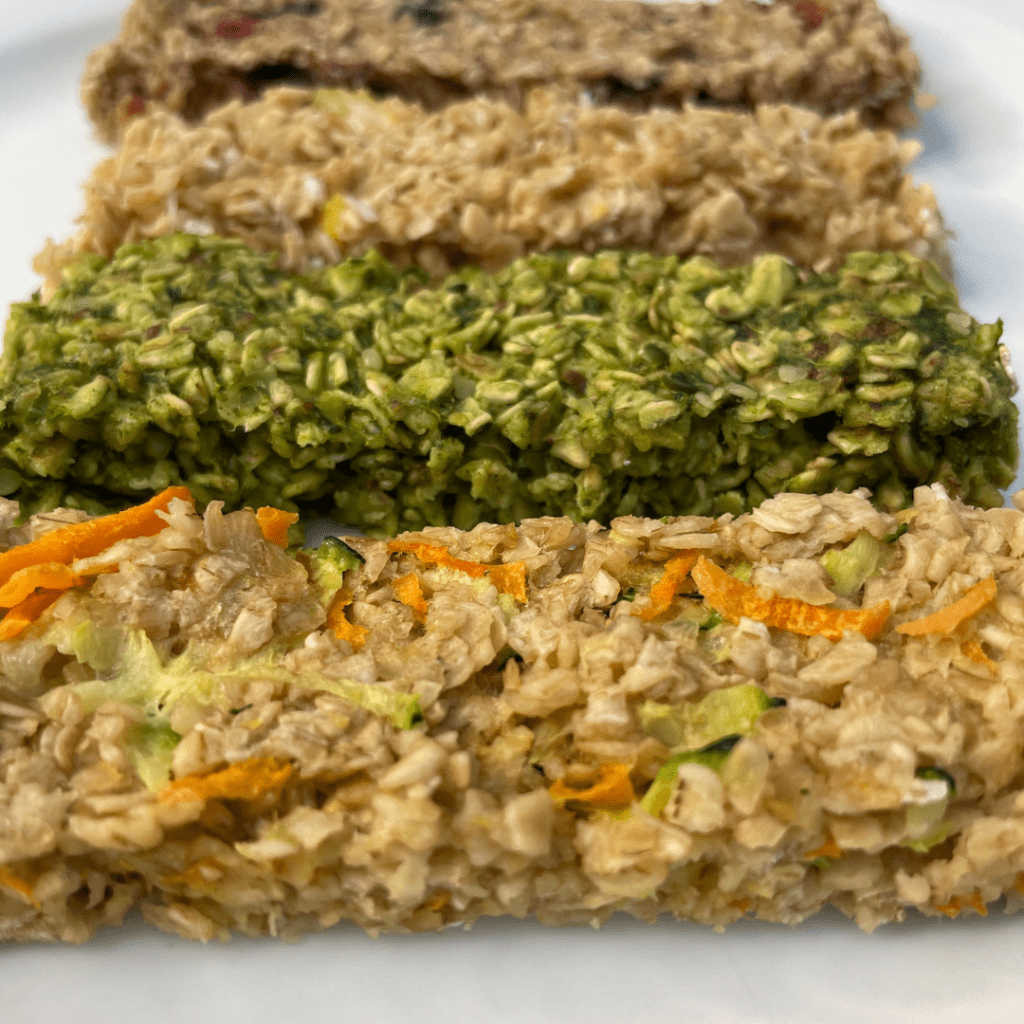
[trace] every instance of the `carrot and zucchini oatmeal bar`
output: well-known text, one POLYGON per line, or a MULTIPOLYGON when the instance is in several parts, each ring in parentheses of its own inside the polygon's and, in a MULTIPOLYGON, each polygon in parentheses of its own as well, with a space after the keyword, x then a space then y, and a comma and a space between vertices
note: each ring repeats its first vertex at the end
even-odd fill
POLYGON ((475 94, 518 105, 526 91, 538 85, 556 86, 572 96, 641 109, 700 101, 748 107, 763 103, 794 103, 827 114, 856 109, 869 123, 898 128, 913 123, 912 99, 921 71, 906 34, 893 26, 874 0, 724 0, 716 4, 625 2, 621 0, 293 0, 136 0, 126 15, 119 38, 92 54, 83 79, 83 102, 102 136, 111 142, 131 117, 154 106, 177 111, 193 121, 232 98, 251 100, 266 86, 283 80, 330 87, 365 88, 398 95, 433 109, 475 94))
POLYGON ((944 260, 946 234, 933 192, 906 173, 921 144, 864 127, 854 112, 830 117, 789 106, 762 105, 754 112, 693 107, 635 113, 612 107, 583 107, 548 90, 531 91, 521 111, 491 98, 466 98, 433 114, 397 98, 378 100, 366 93, 278 88, 249 104, 234 101, 193 124, 162 110, 133 119, 115 153, 100 162, 85 185, 86 204, 77 236, 40 254, 35 265, 54 289, 61 271, 78 251, 112 255, 121 244, 183 231, 233 236, 260 250, 280 252, 283 267, 301 271, 375 248, 404 267, 416 262, 437 278, 468 262, 494 270, 527 253, 556 249, 634 248, 660 255, 702 255, 733 266, 762 253, 778 253, 809 269, 832 269, 853 250, 907 250, 921 257, 944 260))
POLYGON ((81 941, 139 904, 150 923, 197 939, 267 933, 286 936, 351 920, 369 931, 437 929, 491 915, 532 915, 549 924, 598 923, 620 909, 650 920, 663 912, 721 927, 744 915, 793 924, 831 903, 869 930, 914 908, 930 915, 980 912, 1005 893, 1016 908, 1024 866, 1024 776, 1020 724, 1024 700, 1024 513, 966 507, 935 486, 918 488, 912 508, 894 516, 876 510, 866 494, 780 495, 740 518, 615 519, 608 528, 553 517, 463 532, 441 527, 387 541, 350 537, 295 554, 284 548, 291 516, 268 508, 225 514, 215 501, 201 519, 181 488, 107 519, 55 511, 15 528, 16 505, 4 502, 0 602, 11 609, 0 622, 0 936, 81 941))

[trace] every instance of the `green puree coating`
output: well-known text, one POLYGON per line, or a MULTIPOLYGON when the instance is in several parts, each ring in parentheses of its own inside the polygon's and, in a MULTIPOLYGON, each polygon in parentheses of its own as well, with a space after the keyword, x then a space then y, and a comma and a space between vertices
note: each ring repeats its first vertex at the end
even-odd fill
POLYGON ((23 511, 62 504, 99 511, 132 502, 170 484, 188 484, 198 501, 327 512, 373 534, 547 515, 606 521, 617 515, 740 514, 779 490, 818 492, 869 485, 889 510, 909 504, 913 485, 937 480, 972 504, 995 506, 1016 472, 1017 432, 1012 379, 1004 367, 999 325, 980 325, 959 308, 955 292, 932 264, 905 254, 854 254, 836 274, 799 273, 779 257, 765 256, 746 268, 724 269, 709 261, 617 252, 532 255, 493 275, 467 267, 432 289, 417 272, 399 272, 374 252, 300 278, 277 270, 274 259, 224 238, 178 235, 124 246, 110 262, 88 255, 66 270, 64 284, 47 305, 32 301, 12 307, 0 373, 0 493, 22 501, 23 511))

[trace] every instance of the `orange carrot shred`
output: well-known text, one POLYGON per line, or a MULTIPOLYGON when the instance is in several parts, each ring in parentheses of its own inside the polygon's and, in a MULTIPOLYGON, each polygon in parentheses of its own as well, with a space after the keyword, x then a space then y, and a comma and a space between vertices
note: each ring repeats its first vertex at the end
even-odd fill
POLYGON ((510 594, 517 602, 526 603, 526 570, 525 563, 521 561, 496 565, 489 565, 455 558, 443 547, 431 545, 422 542, 404 541, 392 541, 388 543, 388 553, 413 553, 424 564, 431 564, 460 571, 473 578, 482 578, 486 575, 499 592, 510 594))
POLYGON ((700 555, 690 572, 699 591, 713 608, 730 622, 738 623, 741 617, 749 618, 769 626, 806 636, 821 635, 838 642, 844 630, 857 630, 871 641, 880 633, 889 617, 890 607, 887 601, 866 609, 854 610, 840 610, 814 605, 799 599, 761 596, 757 588, 738 579, 700 555))
POLYGON ((955 896, 946 904, 936 906, 937 910, 951 918, 957 917, 964 907, 968 906, 975 910, 980 916, 987 916, 988 912, 987 907, 981 897, 980 890, 975 889, 969 897, 955 896))
POLYGON ((0 642, 12 639, 21 633, 30 623, 34 621, 63 594, 64 590, 38 590, 11 609, 7 613, 0 621, 0 642))
POLYGON ((61 590, 82 585, 86 580, 73 572, 69 566, 58 562, 46 562, 17 570, 0 589, 0 608, 13 608, 18 605, 38 589, 61 590))
POLYGON ((666 562, 663 576, 650 588, 650 604, 638 612, 642 620, 649 621, 668 610, 680 587, 696 562, 699 553, 697 550, 689 549, 676 554, 666 562))
POLYGON ((178 486, 166 489, 147 502, 118 513, 58 528, 27 544, 16 546, 0 554, 0 586, 5 585, 18 570, 43 563, 58 562, 67 565, 78 559, 96 556, 119 541, 136 537, 153 536, 161 531, 167 524, 156 512, 166 512, 171 500, 176 497, 191 502, 191 494, 187 488, 178 486))
POLYGON ((814 860, 821 857, 832 859, 838 859, 843 855, 843 851, 832 836, 829 836, 824 844, 815 850, 809 851, 803 854, 803 860, 814 860))
POLYGON ((977 639, 973 638, 963 642, 960 649, 962 654, 969 659, 974 662, 985 667, 994 674, 998 674, 998 663, 988 656, 977 639))
POLYGON ((550 797, 557 802, 571 801, 585 804, 598 809, 614 809, 629 806, 635 801, 636 795, 629 777, 630 766, 623 764, 607 764, 600 767, 599 779, 594 785, 582 790, 575 789, 558 780, 549 789, 550 797))
MULTIPOLYGON (((527 600, 526 585, 526 566, 521 560, 513 563, 504 563, 499 565, 487 567, 487 576, 499 592, 507 594, 521 604, 525 604, 527 600)), ((461 569, 461 564, 455 567, 461 569)))
POLYGON ((160 793, 160 802, 167 804, 172 804, 219 799, 254 801, 267 794, 280 791, 294 772, 293 766, 288 762, 276 757, 255 757, 236 762, 219 771, 204 775, 191 775, 170 782, 160 793))
POLYGON ((412 572, 396 579, 392 585, 398 600, 412 609, 416 619, 420 622, 424 622, 427 616, 428 606, 418 577, 412 572))
POLYGON ((256 514, 259 525, 265 539, 283 548, 288 547, 288 531, 290 526, 298 521, 299 515, 268 506, 259 508, 256 514))
POLYGON ((987 907, 981 896, 980 890, 975 889, 967 903, 981 916, 987 916, 988 912, 987 907))
POLYGON ((414 553, 421 562, 457 569, 474 578, 482 578, 489 567, 484 564, 456 559, 444 547, 418 542, 393 540, 388 542, 387 548, 389 553, 414 553))
POLYGON ((439 911, 449 904, 451 900, 451 895, 449 891, 445 890, 440 890, 421 904, 426 908, 435 911, 439 911))
POLYGON ((327 626, 333 630, 336 637, 349 642, 353 650, 359 650, 364 645, 369 632, 367 628, 350 622, 344 613, 344 609, 352 602, 352 595, 343 587, 334 596, 328 609, 326 622, 327 626))
POLYGON ((962 596, 951 604, 923 618, 901 624, 896 627, 897 632, 912 636, 931 634, 948 634, 991 602, 997 594, 997 585, 994 578, 989 577, 967 589, 962 596))
POLYGON ((34 886, 14 873, 4 866, 0 866, 0 883, 19 893, 24 899, 33 905, 38 908, 40 905, 34 896, 34 886))

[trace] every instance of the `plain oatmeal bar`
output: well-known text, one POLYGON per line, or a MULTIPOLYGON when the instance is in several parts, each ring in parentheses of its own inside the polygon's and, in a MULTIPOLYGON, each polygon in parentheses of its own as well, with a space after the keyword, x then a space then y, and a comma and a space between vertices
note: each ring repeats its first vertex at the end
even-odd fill
POLYGON ((831 269, 849 252, 899 250, 945 261, 945 231, 931 187, 915 183, 907 171, 921 144, 864 127, 854 112, 827 118, 795 107, 763 105, 755 112, 698 108, 633 113, 612 107, 583 107, 548 90, 532 91, 521 111, 486 98, 465 99, 433 114, 397 98, 377 100, 366 93, 278 88, 249 104, 230 102, 194 125, 164 110, 133 119, 116 152, 99 163, 85 185, 86 205, 76 237, 39 255, 35 265, 53 289, 63 268, 78 251, 110 255, 124 243, 181 231, 237 237, 259 250, 280 252, 283 267, 302 271, 374 248, 401 265, 420 264, 436 278, 468 262, 494 270, 525 254, 554 249, 585 251, 617 247, 681 256, 700 254, 733 266, 766 252, 781 254, 805 268, 831 269))
POLYGON ((745 915, 793 924, 831 903, 869 930, 914 908, 928 915, 980 912, 1003 895, 1015 910, 1024 879, 1024 773, 1020 722, 1024 709, 1024 514, 1013 508, 979 510, 954 501, 937 485, 917 489, 913 507, 894 516, 877 511, 866 494, 780 495, 744 517, 618 518, 607 528, 556 517, 462 531, 440 527, 386 541, 350 537, 294 554, 284 549, 291 516, 268 508, 225 514, 215 501, 200 519, 182 488, 106 520, 58 511, 13 528, 17 506, 4 502, 0 602, 11 608, 0 622, 0 937, 81 941, 137 905, 156 926, 202 940, 237 932, 288 936, 350 920, 371 932, 438 929, 492 915, 535 916, 547 924, 599 923, 618 910, 652 920, 663 912, 721 927, 745 915))
POLYGON ((131 117, 155 106, 173 110, 194 121, 230 99, 253 100, 265 86, 285 80, 330 87, 369 88, 381 94, 395 94, 433 109, 475 94, 518 105, 527 91, 538 85, 557 86, 572 96, 633 107, 674 106, 697 100, 748 108, 761 103, 794 103, 827 114, 856 109, 872 124, 900 127, 913 123, 912 101, 921 68, 905 34, 893 26, 874 0, 724 0, 716 4, 625 2, 621 0, 301 0, 136 0, 125 17, 119 38, 92 54, 83 79, 83 101, 102 136, 111 142, 131 117))

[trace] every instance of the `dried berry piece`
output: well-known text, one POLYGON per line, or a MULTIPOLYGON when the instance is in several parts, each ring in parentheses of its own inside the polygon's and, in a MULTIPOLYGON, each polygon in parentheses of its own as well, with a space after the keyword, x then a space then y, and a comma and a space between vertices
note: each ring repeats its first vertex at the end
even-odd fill
POLYGON ((255 31, 258 21, 245 15, 237 18, 223 20, 216 26, 215 33, 220 38, 230 40, 239 40, 249 36, 255 31))

